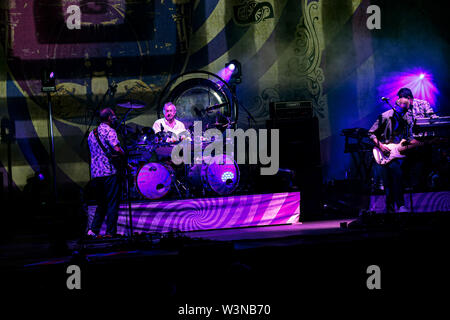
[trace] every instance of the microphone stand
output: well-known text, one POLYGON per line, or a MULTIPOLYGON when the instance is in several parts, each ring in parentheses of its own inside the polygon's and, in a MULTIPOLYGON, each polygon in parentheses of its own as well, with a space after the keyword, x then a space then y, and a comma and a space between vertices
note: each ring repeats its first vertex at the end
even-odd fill
POLYGON ((248 121, 248 125, 250 128, 250 120, 254 120, 253 121, 257 127, 257 122, 248 109, 243 105, 240 102, 237 98, 236 93, 236 89, 234 84, 232 88, 232 93, 233 97, 237 103, 238 107, 240 106, 247 114, 248 121))
POLYGON ((92 114, 89 123, 88 127, 81 141, 80 145, 84 145, 83 144, 87 138, 95 116, 97 112, 103 105, 107 95, 109 95, 113 98, 115 94, 117 89, 117 84, 113 81, 108 87, 107 91, 105 93, 102 98, 102 99, 95 110, 92 114))
POLYGON ((397 119, 401 119, 401 120, 404 124, 406 121, 403 117, 403 115, 402 115, 396 110, 394 106, 392 106, 388 100, 389 99, 382 99, 382 101, 383 101, 391 107, 394 112, 394 114, 399 118, 397 119))
MULTIPOLYGON (((119 122, 116 128, 116 131, 118 131, 124 123, 125 122, 128 115, 131 111, 132 109, 130 108, 125 114, 119 122)), ((126 131, 123 131, 122 134, 123 137, 126 138, 126 133, 127 135, 126 131)), ((126 126, 125 125, 124 130, 126 130, 126 126)))
POLYGON ((400 116, 399 112, 396 110, 394 106, 392 106, 387 98, 382 98, 382 101, 389 105, 394 112, 396 114, 400 116))
POLYGON ((132 213, 132 209, 130 193, 131 188, 130 187, 130 177, 128 165, 128 160, 129 154, 126 139, 127 132, 126 131, 126 126, 123 126, 124 130, 118 130, 121 128, 122 124, 125 124, 126 119, 128 115, 131 111, 133 109, 129 108, 116 127, 116 131, 120 133, 125 143, 124 144, 124 149, 126 161, 125 179, 125 183, 126 193, 126 200, 128 207, 129 227, 129 231, 130 241, 132 241, 133 237, 133 230, 132 213))

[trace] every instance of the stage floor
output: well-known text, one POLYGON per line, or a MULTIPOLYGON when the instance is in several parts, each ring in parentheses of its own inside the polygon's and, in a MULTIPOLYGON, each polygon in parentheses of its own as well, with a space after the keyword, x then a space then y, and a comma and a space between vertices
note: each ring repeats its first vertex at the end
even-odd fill
MULTIPOLYGON (((7 278, 6 288, 19 291, 29 287, 51 292, 66 291, 67 266, 74 264, 81 265, 87 276, 82 291, 96 294, 98 290, 116 292, 147 288, 152 288, 148 293, 159 299, 182 298, 184 302, 191 297, 205 301, 212 298, 222 302, 226 297, 240 295, 244 298, 259 295, 260 299, 269 297, 274 301, 282 294, 286 298, 290 297, 292 287, 301 288, 301 292, 315 292, 322 296, 325 290, 334 297, 347 287, 352 292, 365 292, 366 268, 372 264, 381 265, 386 274, 383 280, 389 290, 409 290, 411 286, 410 279, 420 274, 419 285, 427 291, 445 275, 445 241, 450 218, 446 213, 428 213, 411 215, 374 215, 372 226, 353 227, 360 219, 338 219, 279 225, 172 233, 172 238, 166 233, 154 233, 136 236, 139 241, 122 238, 107 240, 90 240, 82 252, 79 239, 66 241, 69 251, 65 254, 58 254, 50 250, 53 244, 48 240, 39 242, 30 237, 19 242, 0 245, 0 262, 7 278), (145 242, 145 235, 159 241, 145 242)), ((412 285, 417 291, 417 282, 412 285)))
POLYGON ((288 225, 269 226, 227 229, 200 231, 196 231, 184 232, 183 234, 190 237, 197 238, 220 241, 258 240, 299 236, 341 234, 345 231, 340 226, 341 222, 350 223, 356 219, 342 219, 340 220, 314 221, 312 222, 299 222, 288 225))
MULTIPOLYGON (((341 223, 350 223, 356 219, 341 219, 309 222, 300 222, 288 225, 249 227, 200 231, 180 232, 176 234, 180 242, 174 247, 168 247, 157 241, 150 245, 141 241, 141 245, 127 245, 128 237, 105 240, 92 240, 85 243, 87 249, 86 256, 93 263, 101 261, 105 262, 120 259, 132 259, 137 258, 178 255, 183 246, 189 246, 193 244, 201 246, 208 243, 223 244, 237 250, 256 249, 266 247, 286 247, 305 244, 324 243, 331 243, 361 238, 361 231, 348 229, 339 227, 341 223)), ((43 238, 39 240, 31 238, 20 238, 14 243, 0 245, 0 261, 3 266, 11 268, 25 268, 68 263, 72 258, 72 253, 81 250, 80 239, 66 240, 67 249, 66 253, 55 253, 52 248, 53 244, 43 238)), ((158 238, 163 234, 152 234, 158 238)))
MULTIPOLYGON (((228 242, 235 242, 234 248, 239 249, 264 246, 269 245, 290 245, 286 242, 289 237, 289 242, 299 243, 306 238, 309 241, 321 241, 333 235, 339 236, 349 234, 349 230, 340 228, 340 223, 344 222, 349 223, 356 219, 342 219, 338 220, 333 220, 306 222, 300 222, 288 225, 265 226, 210 230, 182 232, 179 235, 190 238, 204 240, 228 242)), ((21 267, 28 265, 40 264, 44 258, 45 264, 52 263, 62 263, 69 260, 70 256, 64 255, 51 254, 51 244, 43 236, 39 241, 39 237, 17 237, 13 242, 0 245, 0 260, 4 266, 10 266, 21 267)), ((161 250, 152 249, 148 250, 139 250, 139 253, 145 255, 152 255, 167 254, 166 250, 161 250)), ((79 239, 67 240, 67 245, 69 250, 75 250, 80 246, 79 239)), ((114 239, 105 243, 110 243, 114 243, 114 239)))

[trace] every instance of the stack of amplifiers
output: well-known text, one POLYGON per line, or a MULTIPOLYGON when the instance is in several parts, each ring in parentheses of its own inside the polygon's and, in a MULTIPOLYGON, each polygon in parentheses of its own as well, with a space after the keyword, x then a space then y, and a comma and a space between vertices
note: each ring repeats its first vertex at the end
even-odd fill
POLYGON ((270 120, 271 119, 275 121, 280 121, 296 119, 305 118, 313 118, 313 105, 311 101, 286 101, 284 102, 271 102, 269 105, 270 120))
POLYGON ((286 168, 295 170, 296 174, 296 183, 301 192, 301 204, 302 220, 313 220, 315 215, 319 213, 321 209, 320 198, 322 186, 322 173, 320 149, 319 123, 318 118, 313 116, 312 102, 304 101, 299 101, 295 102, 275 102, 270 104, 271 112, 270 110, 271 119, 266 122, 267 129, 279 129, 279 149, 280 168, 286 168))
POLYGON ((320 148, 319 125, 318 118, 313 116, 313 106, 311 101, 291 101, 287 102, 274 102, 270 103, 270 120, 267 120, 266 125, 268 129, 280 129, 280 165, 292 168, 316 166, 321 166, 320 148))

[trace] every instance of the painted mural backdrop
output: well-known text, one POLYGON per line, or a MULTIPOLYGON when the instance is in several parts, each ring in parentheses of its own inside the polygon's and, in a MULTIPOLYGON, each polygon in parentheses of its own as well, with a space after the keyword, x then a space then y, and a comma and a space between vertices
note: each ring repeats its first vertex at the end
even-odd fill
MULTIPOLYGON (((238 98, 253 114, 261 127, 268 118, 268 106, 271 101, 312 100, 319 119, 324 172, 327 179, 342 174, 350 163, 344 155, 340 130, 347 127, 368 126, 385 107, 379 104, 377 87, 390 72, 402 72, 413 67, 422 67, 435 75, 435 84, 448 77, 445 55, 448 45, 426 11, 416 11, 399 20, 396 14, 403 6, 387 1, 349 0, 330 1, 306 0, 107 0, 100 1, 76 0, 12 0, 1 2, 0 21, 1 46, 0 55, 0 115, 3 126, 14 133, 10 154, 4 138, 1 145, 1 167, 6 176, 10 159, 14 185, 21 189, 34 173, 48 170, 48 152, 47 99, 41 92, 40 74, 44 66, 55 71, 57 90, 52 96, 55 124, 55 135, 58 184, 75 188, 84 186, 89 179, 87 146, 82 140, 93 112, 99 103, 110 104, 129 99, 143 101, 147 107, 130 113, 130 123, 149 127, 156 118, 158 94, 172 78, 186 71, 201 70, 218 73, 229 60, 236 59, 242 63, 242 82, 237 89, 238 98), (382 30, 370 30, 366 27, 367 7, 376 2, 383 10, 382 30), (416 40, 434 43, 434 48, 426 48, 418 55, 416 45, 403 30, 407 25, 410 29, 420 20, 429 29, 416 34, 416 40), (66 23, 70 16, 66 8, 75 4, 81 9, 81 29, 69 29, 66 23), (118 84, 115 95, 104 95, 113 82, 118 84)), ((245 128, 248 119, 240 113, 239 126, 245 128)), ((437 105, 440 101, 436 89, 433 96, 437 105)), ((422 6, 420 0, 412 6, 422 6)))

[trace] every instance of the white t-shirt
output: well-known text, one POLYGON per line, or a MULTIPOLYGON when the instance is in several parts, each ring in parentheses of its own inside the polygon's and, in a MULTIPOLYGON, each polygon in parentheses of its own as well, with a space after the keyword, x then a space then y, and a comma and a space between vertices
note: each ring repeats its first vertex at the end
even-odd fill
POLYGON ((164 129, 164 131, 169 132, 175 133, 177 136, 184 131, 186 131, 186 129, 183 123, 182 122, 175 119, 175 125, 172 127, 169 125, 165 118, 161 118, 161 119, 156 120, 153 126, 153 129, 155 133, 157 133, 161 131, 161 124, 164 129))

